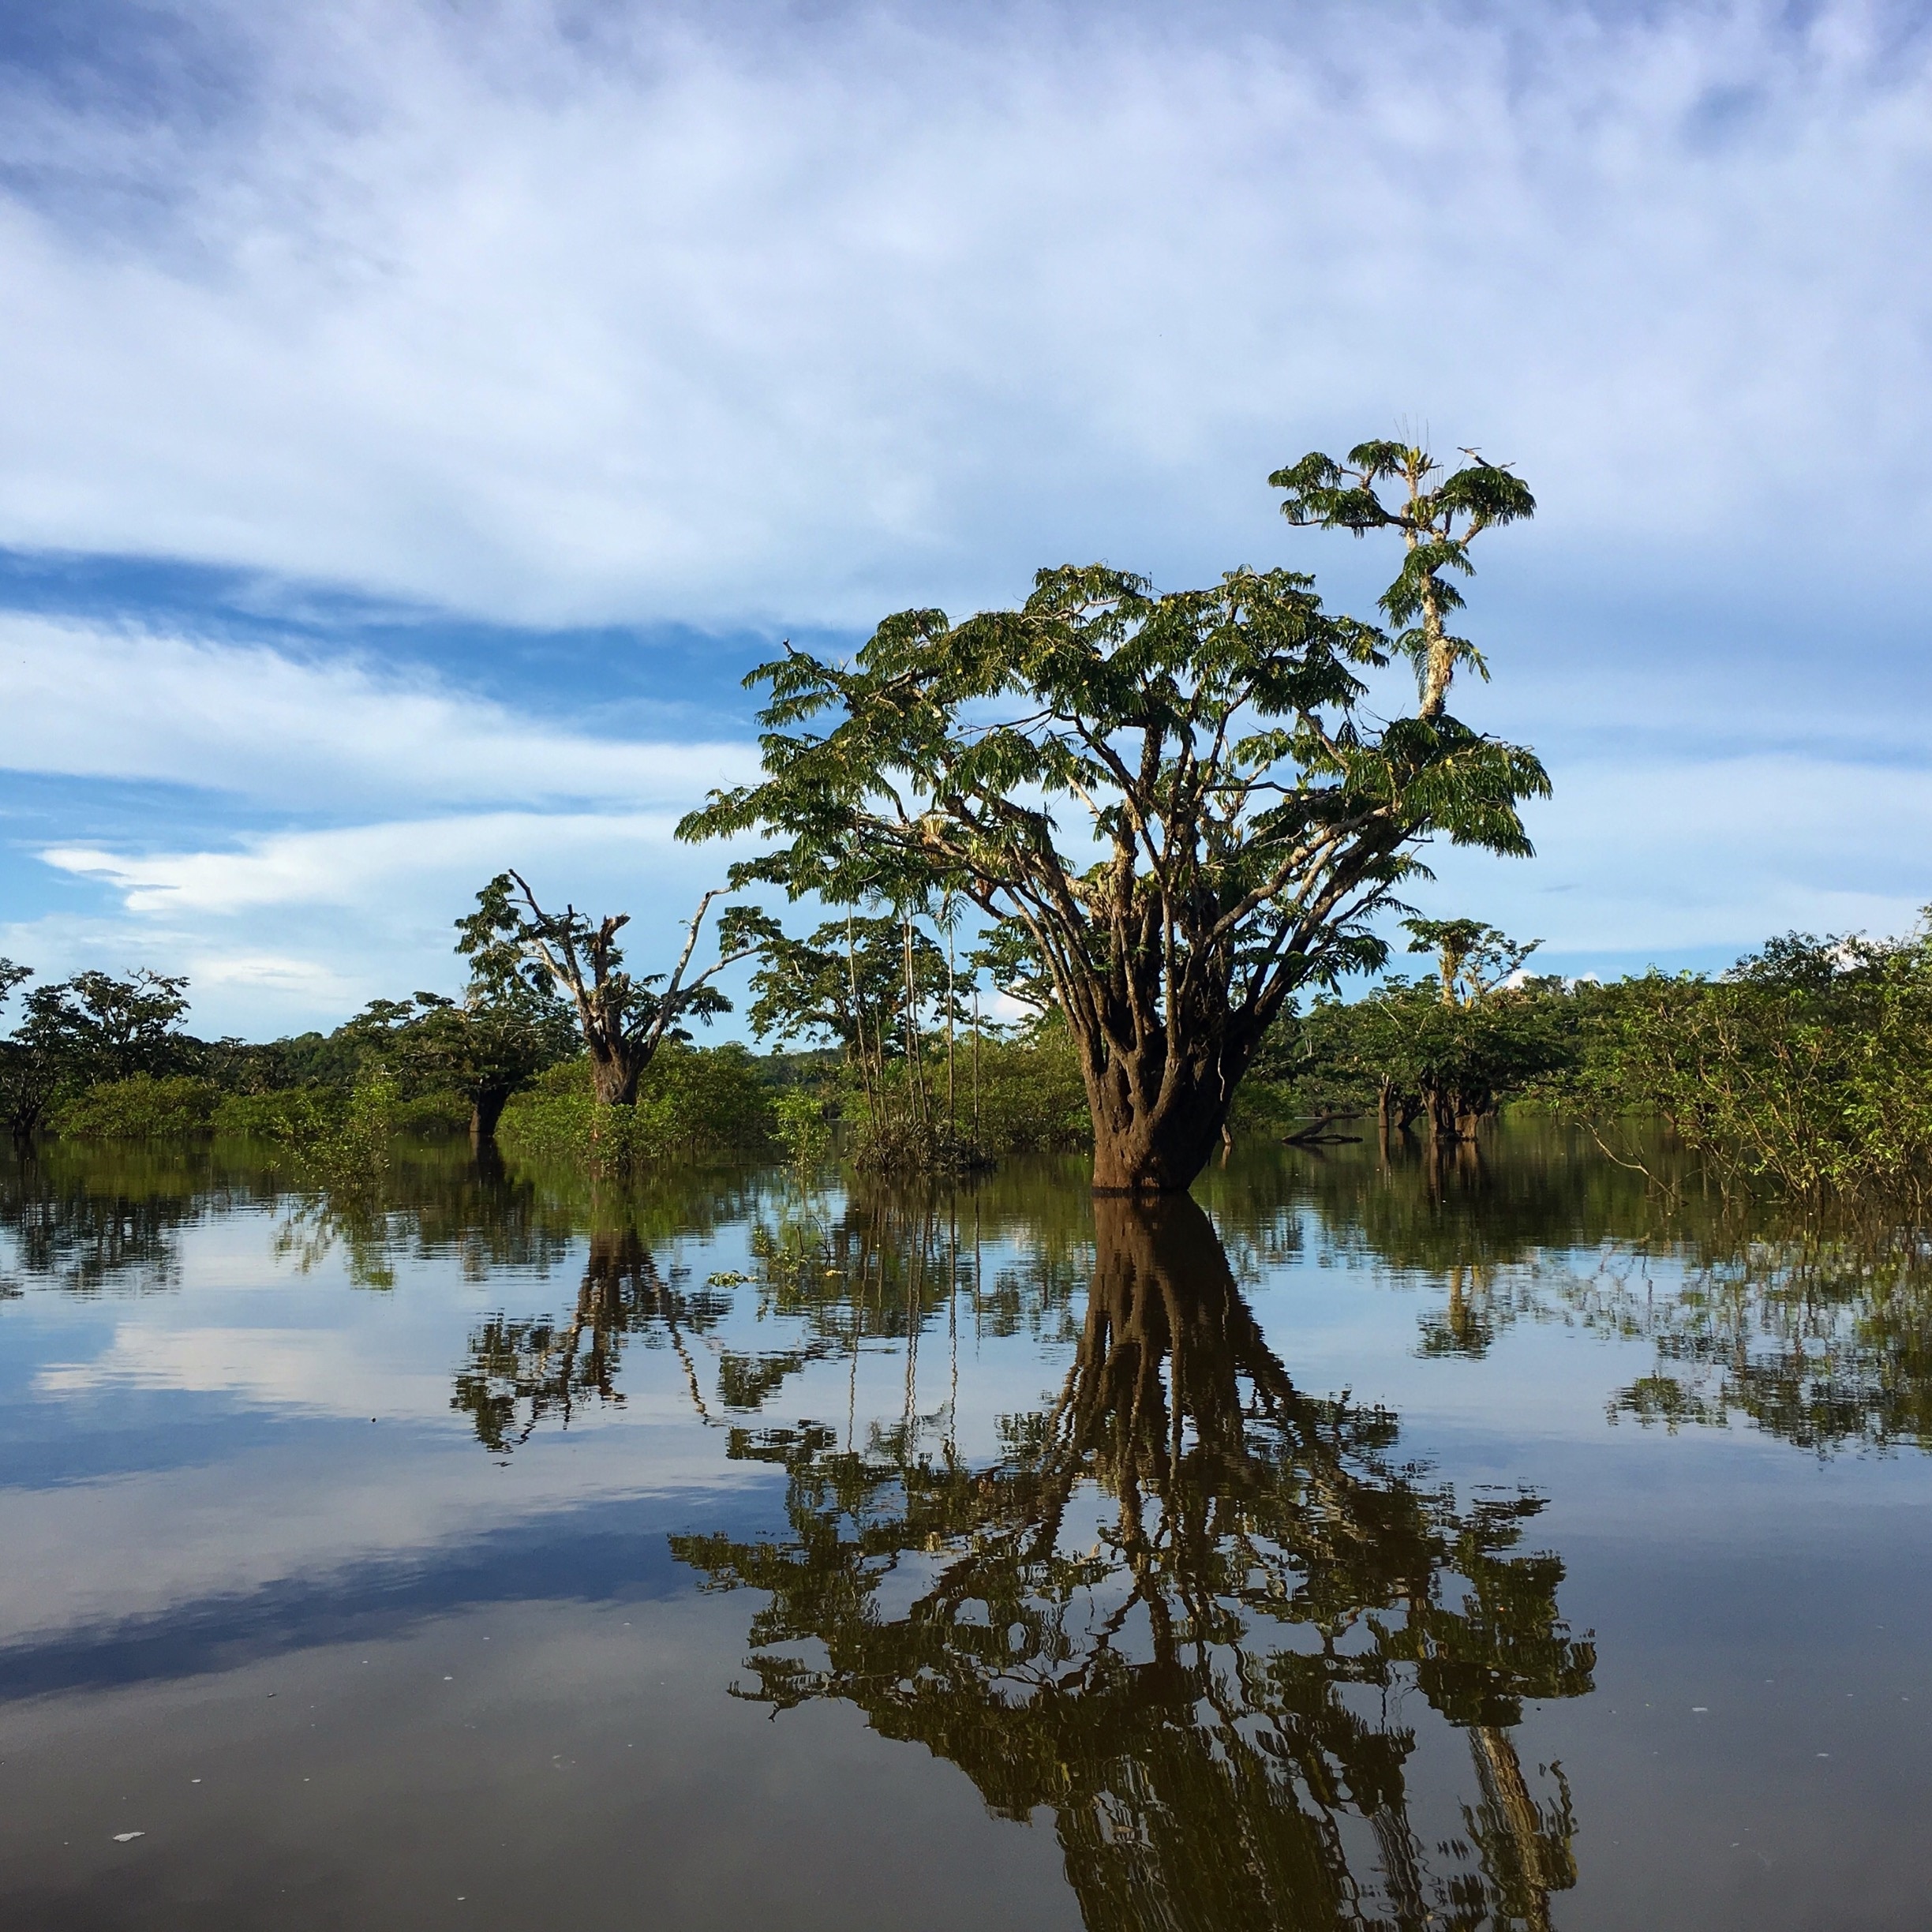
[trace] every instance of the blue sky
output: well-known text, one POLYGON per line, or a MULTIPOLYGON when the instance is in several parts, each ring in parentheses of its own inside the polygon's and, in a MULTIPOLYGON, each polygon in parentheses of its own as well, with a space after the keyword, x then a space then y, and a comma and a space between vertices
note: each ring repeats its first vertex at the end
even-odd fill
POLYGON ((52 974, 90 963, 189 972, 200 1029, 260 1035, 338 1019, 374 994, 455 984, 448 927, 485 877, 515 861, 559 898, 635 913, 639 956, 661 956, 721 859, 672 845, 668 824, 710 784, 750 769, 752 702, 736 680, 780 637, 851 645, 891 608, 1011 601, 1039 564, 1105 558, 1179 586, 1242 562, 1315 569, 1331 603, 1366 612, 1389 562, 1372 547, 1288 530, 1264 479, 1302 451, 1409 429, 1518 463, 1542 505, 1535 524, 1485 537, 1470 619, 1496 681, 1457 696, 1472 723, 1535 743, 1556 780, 1528 863, 1446 858, 1423 902, 1536 936, 1565 971, 1723 962, 1776 930, 1903 930, 1932 894, 1925 560, 1932 530, 1932 28, 1924 9, 1878 6, 949 7, 76 4, 28 2, 0 21, 0 950, 52 974))

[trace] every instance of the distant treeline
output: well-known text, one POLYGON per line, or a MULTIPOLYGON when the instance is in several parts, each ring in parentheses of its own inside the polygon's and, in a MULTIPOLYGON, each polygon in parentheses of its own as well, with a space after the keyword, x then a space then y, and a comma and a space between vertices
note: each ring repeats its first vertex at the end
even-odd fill
POLYGON ((1653 972, 1609 983, 1525 974, 1526 949, 1473 922, 1412 922, 1419 946, 1436 952, 1439 970, 1432 980, 1392 976, 1365 999, 1321 999, 1278 1027, 1242 1099, 1248 1118, 1287 1121, 1289 1133, 1319 1129, 1346 1115, 1375 1121, 1376 1130, 1465 1139, 1509 1100, 1529 1099, 1590 1129, 1613 1158, 1636 1161, 1642 1129, 1661 1119, 1714 1178, 1813 1199, 1872 1197, 1918 1204, 1932 1173, 1932 914, 1915 933, 1896 941, 1788 934, 1715 976, 1653 972))
MULTIPOLYGON (((888 1163, 911 1135, 981 1156, 1083 1145, 1091 1129, 1076 1046, 1050 1007, 1019 1028, 992 1028, 945 949, 900 921, 847 922, 768 948, 754 981, 757 1032, 808 1042, 803 1050, 757 1053, 736 1042, 706 1048, 672 1031, 639 1072, 629 1105, 605 1103, 575 1014, 541 987, 493 998, 378 1001, 343 1027, 259 1043, 188 1034, 184 979, 90 972, 22 993, 19 1021, 0 1045, 0 1100, 15 1138, 242 1136, 358 1159, 384 1135, 406 1130, 496 1137, 510 1151, 622 1167, 672 1155, 781 1149, 810 1159, 834 1146, 888 1163)), ((1426 977, 1391 974, 1361 998, 1320 998, 1279 1020, 1237 1095, 1233 1131, 1312 1140, 1352 1131, 1466 1144, 1508 1103, 1533 1103, 1588 1127, 1612 1157, 1635 1163, 1658 1120, 1720 1181, 1807 1197, 1919 1199, 1932 1156, 1932 926, 1899 941, 1785 936, 1716 976, 1653 972, 1608 983, 1526 972, 1533 949, 1473 921, 1410 921, 1416 949, 1433 958, 1426 977)), ((29 975, 7 964, 0 976, 15 991, 29 975)))
MULTIPOLYGON (((17 1143, 43 1133, 80 1140, 244 1137, 349 1159, 385 1134, 413 1132, 496 1138, 509 1151, 622 1167, 671 1155, 764 1150, 828 1151, 840 1127, 861 1136, 908 1082, 903 1043, 896 1040, 863 1073, 834 1046, 755 1053, 738 1042, 700 1047, 680 1032, 665 1039, 639 1075, 631 1103, 604 1105, 574 1017, 562 1002, 473 996, 463 1002, 421 993, 406 1001, 379 1000, 343 1026, 260 1043, 199 1038, 185 1030, 188 980, 144 971, 122 978, 92 970, 24 993, 18 1023, 0 1043, 0 1107, 17 1143)), ((983 1022, 960 1029, 953 1043, 953 1129, 998 1153, 1076 1145, 1088 1131, 1080 1073, 1064 1030, 1049 1028, 1013 1035, 983 1022)), ((0 988, 13 992, 32 975, 0 961, 0 988)), ((945 1041, 936 1036, 929 1050, 943 1061, 945 1041)))

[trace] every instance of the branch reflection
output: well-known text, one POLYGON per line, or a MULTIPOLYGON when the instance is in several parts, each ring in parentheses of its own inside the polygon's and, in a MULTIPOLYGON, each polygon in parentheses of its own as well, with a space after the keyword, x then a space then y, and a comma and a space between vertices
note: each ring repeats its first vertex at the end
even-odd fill
POLYGON ((1049 1809, 1089 1927, 1233 1927, 1265 1924, 1546 1926, 1551 1896, 1574 1882, 1571 1800, 1558 1769, 1526 1770, 1513 1738, 1526 1699, 1571 1697, 1590 1690, 1593 1648, 1570 1634, 1556 1608, 1560 1561, 1518 1547, 1539 1500, 1517 1493, 1463 1504, 1395 1459, 1397 1423, 1387 1412, 1302 1394, 1268 1346, 1205 1214, 1185 1196, 1155 1205, 1097 1201, 1095 1261, 1075 1360, 1054 1402, 1005 1422, 1005 1454, 983 1469, 889 1431, 859 1451, 822 1426, 735 1432, 734 1451, 785 1469, 789 1533, 773 1541, 689 1535, 673 1547, 716 1588, 753 1587, 769 1599, 751 1619, 749 1697, 781 1709, 828 1697, 853 1702, 884 1736, 919 1742, 966 1772, 994 1814, 1021 1821, 1049 1809), (1474 1781, 1458 1833, 1425 1837, 1410 1808, 1421 1712, 1466 1734, 1474 1781))
POLYGON ((575 1308, 566 1315, 514 1318, 499 1312, 487 1318, 470 1335, 468 1363, 457 1374, 451 1407, 470 1414, 479 1439, 492 1453, 507 1454, 547 1422, 566 1428, 586 1406, 623 1406, 618 1376, 627 1346, 641 1338, 646 1346, 670 1346, 679 1357, 691 1398, 701 1418, 710 1419, 686 1337, 713 1327, 729 1307, 728 1297, 710 1289, 691 1292, 683 1271, 673 1270, 667 1280, 635 1225, 593 1230, 575 1308))

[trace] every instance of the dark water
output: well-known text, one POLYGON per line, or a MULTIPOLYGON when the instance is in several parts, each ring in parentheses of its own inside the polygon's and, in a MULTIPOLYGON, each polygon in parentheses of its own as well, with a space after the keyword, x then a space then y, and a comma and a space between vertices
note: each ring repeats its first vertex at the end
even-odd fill
POLYGON ((60 1148, 0 1176, 0 1919, 8 1927, 1921 1927, 1932 1919, 1932 1269, 1919 1243, 1884 1229, 1820 1233, 1667 1189, 1549 1134, 1518 1131, 1458 1168, 1254 1149, 1159 1212, 1091 1202, 1076 1166, 1014 1170, 957 1196, 867 1194, 775 1171, 690 1173, 634 1192, 477 1169, 455 1151, 403 1153, 377 1189, 322 1199, 220 1152, 92 1154, 60 1148))

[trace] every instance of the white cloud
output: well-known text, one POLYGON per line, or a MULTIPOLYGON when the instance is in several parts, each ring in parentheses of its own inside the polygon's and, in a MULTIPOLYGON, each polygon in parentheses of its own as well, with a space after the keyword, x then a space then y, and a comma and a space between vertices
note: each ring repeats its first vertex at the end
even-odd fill
POLYGON ((751 776, 756 754, 745 744, 647 743, 597 736, 534 720, 424 674, 384 672, 353 659, 304 662, 270 648, 14 613, 0 615, 0 765, 11 769, 102 778, 156 780, 231 792, 266 804, 367 813, 400 801, 487 806, 565 799, 687 805, 711 786, 751 776))
POLYGON ((511 865, 526 874, 547 905, 632 914, 627 949, 635 970, 667 967, 683 940, 682 925, 705 890, 721 882, 727 854, 676 843, 670 813, 466 813, 247 836, 232 846, 137 853, 80 846, 47 848, 41 856, 59 871, 99 883, 119 897, 119 915, 53 916, 0 927, 0 949, 52 978, 86 964, 150 964, 189 975, 194 1004, 192 1024, 203 1032, 272 1033, 313 1024, 331 1026, 370 998, 423 987, 453 991, 460 978, 451 927, 483 881, 511 865))
POLYGON ((562 859, 579 868, 619 853, 632 859, 672 848, 672 819, 662 814, 605 815, 480 813, 462 816, 252 837, 238 851, 204 851, 137 856, 81 847, 49 848, 43 858, 61 870, 104 881, 123 893, 128 911, 142 914, 226 914, 271 907, 361 907, 391 899, 399 890, 455 874, 478 882, 513 864, 541 879, 562 859))
POLYGON ((1739 954, 1784 929, 1899 934, 1909 928, 1932 897, 1932 769, 1800 755, 1758 754, 1709 758, 1642 756, 1572 761, 1553 799, 1527 814, 1539 856, 1527 864, 1438 850, 1429 856, 1439 879, 1414 894, 1430 910, 1479 915, 1525 938, 1541 936, 1552 954, 1664 957, 1709 949, 1739 954))
POLYGON ((395 1366, 372 1354, 365 1338, 350 1331, 227 1326, 174 1328, 122 1322, 103 1352, 88 1361, 50 1365, 35 1376, 36 1389, 54 1395, 92 1395, 118 1385, 147 1389, 227 1393, 260 1406, 320 1415, 376 1414, 414 1421, 447 1406, 447 1376, 427 1366, 395 1366))
POLYGON ((10 373, 0 537, 15 544, 182 555, 341 580, 505 616, 867 619, 894 601, 1012 593, 1036 562, 1102 552, 1172 573, 1280 552, 1260 473, 1312 441, 1385 429, 1405 411, 1524 464, 1548 507, 1531 544, 1618 571, 1632 540, 1731 579, 1853 551, 1904 577, 1897 533, 1925 524, 1928 277, 1920 236, 1932 152, 1932 51, 1864 6, 1406 8, 1364 32, 1360 10, 834 12, 599 10, 591 24, 538 5, 463 10, 346 0, 320 9, 186 13, 245 44, 246 94, 148 124, 24 88, 6 140, 17 184, 0 203, 0 345, 10 373))

